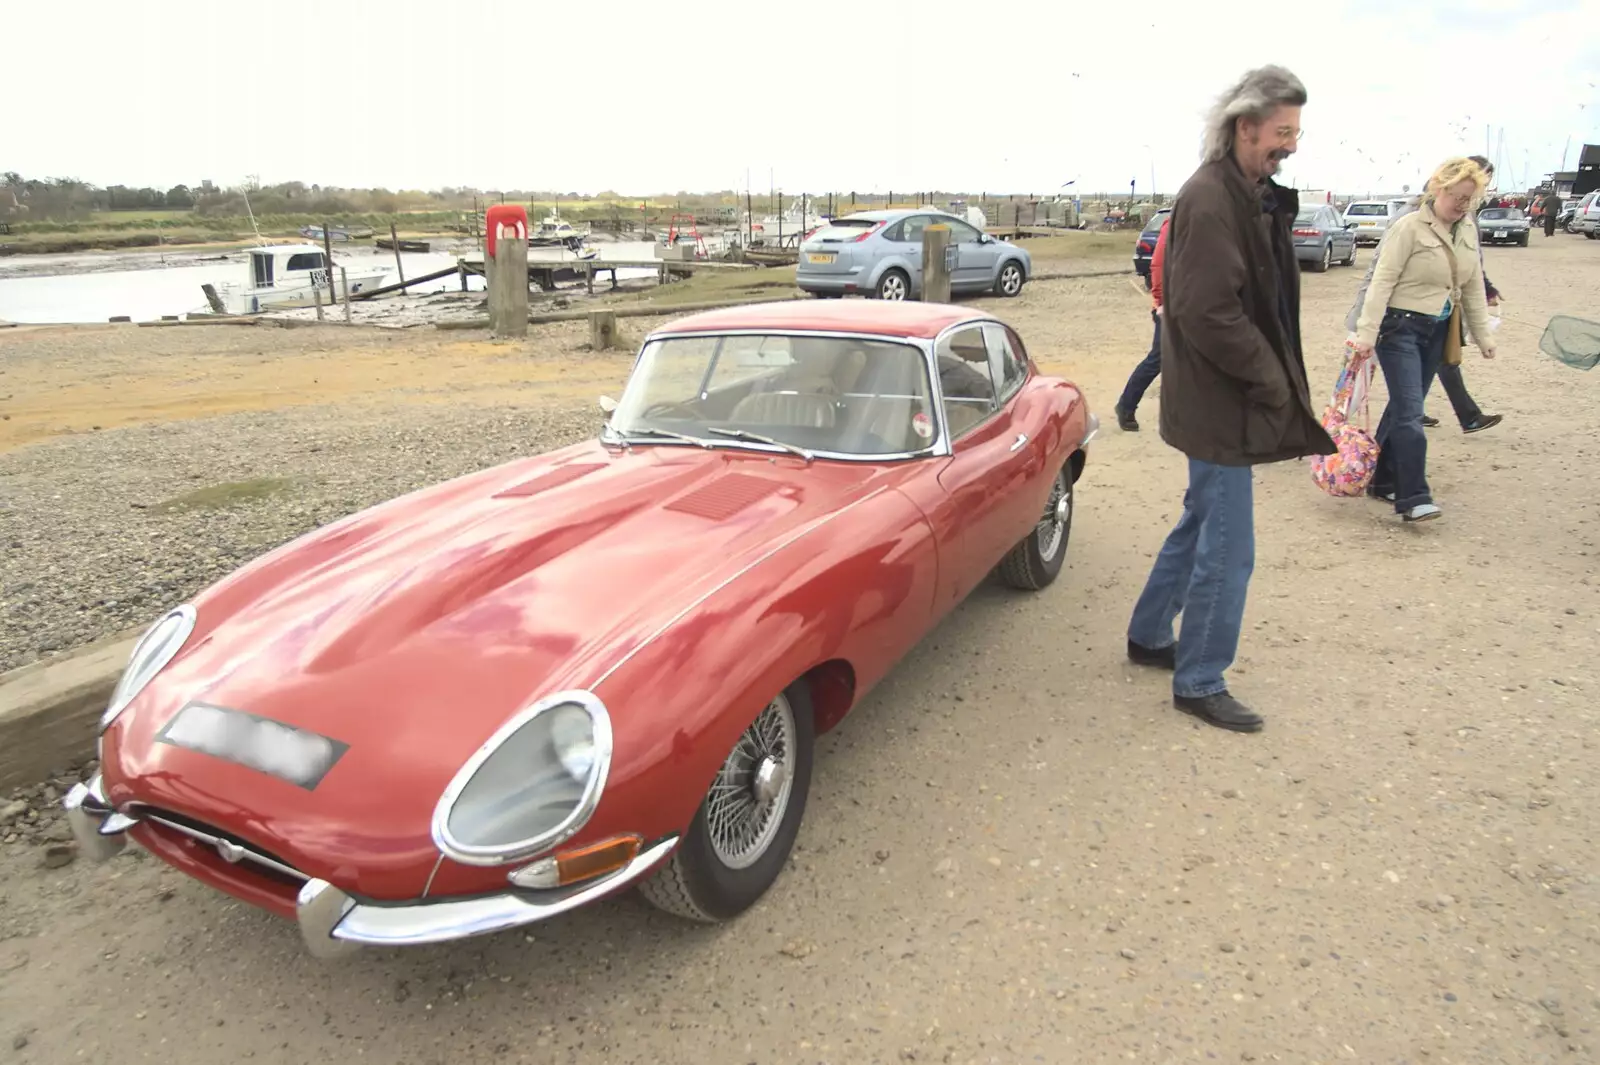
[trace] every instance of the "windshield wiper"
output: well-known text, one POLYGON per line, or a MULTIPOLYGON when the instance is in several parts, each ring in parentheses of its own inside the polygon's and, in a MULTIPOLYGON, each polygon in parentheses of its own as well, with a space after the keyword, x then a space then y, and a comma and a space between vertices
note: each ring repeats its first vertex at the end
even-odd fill
POLYGON ((708 427, 709 432, 737 439, 767 444, 787 450, 801 457, 809 464, 814 460, 814 455, 807 449, 763 435, 740 429, 729 429, 717 427, 708 427))
POLYGON ((636 439, 640 436, 651 436, 664 437, 694 444, 700 447, 709 449, 714 446, 713 442, 697 437, 668 430, 650 428, 638 430, 631 434, 616 430, 623 440, 628 440, 630 436, 636 439))

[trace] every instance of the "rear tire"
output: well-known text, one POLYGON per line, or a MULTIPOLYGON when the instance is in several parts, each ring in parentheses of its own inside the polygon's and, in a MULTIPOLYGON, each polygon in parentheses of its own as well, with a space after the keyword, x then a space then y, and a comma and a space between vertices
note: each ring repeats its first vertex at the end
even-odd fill
POLYGON ((910 298, 910 283, 908 275, 899 269, 890 269, 883 274, 874 290, 875 297, 882 300, 902 301, 910 298))
POLYGON ((806 807, 814 750, 814 711, 806 682, 801 679, 777 695, 752 721, 729 753, 676 849, 656 873, 639 885, 640 893, 656 907, 692 921, 710 923, 732 919, 755 903, 777 881, 792 850, 806 807), (759 769, 770 760, 787 773, 787 784, 773 785, 777 792, 764 800, 758 788, 759 769))
POLYGON ((1037 591, 1053 583, 1062 568, 1067 554, 1075 495, 1073 475, 1070 463, 1059 470, 1040 521, 1002 560, 997 568, 999 575, 1005 583, 1020 590, 1037 591))
POLYGON ((1323 252, 1320 258, 1312 267, 1313 271, 1320 273, 1325 272, 1329 269, 1332 262, 1332 244, 1330 240, 1329 242, 1325 244, 1323 252))

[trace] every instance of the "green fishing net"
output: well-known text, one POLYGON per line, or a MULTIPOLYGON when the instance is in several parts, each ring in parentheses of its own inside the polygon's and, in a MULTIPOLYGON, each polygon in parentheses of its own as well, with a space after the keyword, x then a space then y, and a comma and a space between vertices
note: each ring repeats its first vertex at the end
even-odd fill
POLYGON ((1557 315, 1550 320, 1540 342, 1540 350, 1569 366, 1583 370, 1590 370, 1600 363, 1600 323, 1568 316, 1557 315))

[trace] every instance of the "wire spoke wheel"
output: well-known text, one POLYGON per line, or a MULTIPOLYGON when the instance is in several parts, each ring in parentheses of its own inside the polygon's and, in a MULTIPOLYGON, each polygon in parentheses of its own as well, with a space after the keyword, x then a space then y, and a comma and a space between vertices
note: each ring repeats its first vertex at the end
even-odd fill
POLYGON ((1072 500, 1067 491, 1066 471, 1058 472, 1040 522, 1036 526, 1035 535, 1040 556, 1047 561, 1053 558, 1061 546, 1071 514, 1072 500))
POLYGON ((757 862, 768 849, 783 822, 793 785, 793 765, 797 742, 797 730, 792 705, 782 693, 769 704, 741 736, 720 769, 706 801, 706 824, 712 849, 718 860, 731 869, 744 869, 757 862))

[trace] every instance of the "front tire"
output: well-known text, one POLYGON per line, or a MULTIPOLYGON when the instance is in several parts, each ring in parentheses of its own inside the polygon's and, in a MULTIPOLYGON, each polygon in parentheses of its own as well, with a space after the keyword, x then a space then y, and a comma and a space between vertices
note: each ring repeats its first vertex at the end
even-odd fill
POLYGON ((1010 550, 998 566, 998 573, 1005 583, 1020 590, 1037 591, 1053 583, 1062 568, 1067 553, 1075 495, 1073 474, 1070 463, 1058 472, 1040 520, 1028 534, 1010 550))
POLYGON ((688 829, 669 860, 639 887, 642 895, 660 909, 692 921, 712 923, 731 919, 750 907, 770 888, 782 871, 798 833, 808 796, 814 748, 814 720, 809 688, 799 680, 777 695, 742 733, 719 770, 688 829))
POLYGON ((1019 296, 1025 282, 1025 278, 1020 264, 1011 260, 1003 265, 996 280, 995 291, 998 295, 1008 298, 1014 298, 1019 296))
POLYGON ((874 291, 877 298, 883 300, 902 301, 910 298, 910 283, 908 275, 898 269, 890 269, 881 277, 874 291))
POLYGON ((1357 242, 1352 239, 1347 257, 1343 261, 1344 265, 1354 267, 1357 259, 1358 246, 1357 242))

